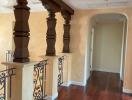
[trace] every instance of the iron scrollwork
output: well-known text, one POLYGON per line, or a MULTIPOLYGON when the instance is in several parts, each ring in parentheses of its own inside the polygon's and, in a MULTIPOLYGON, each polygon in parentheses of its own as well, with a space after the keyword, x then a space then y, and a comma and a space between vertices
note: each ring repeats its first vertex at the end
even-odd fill
POLYGON ((0 71, 0 100, 6 100, 7 94, 6 90, 7 92, 7 82, 9 81, 10 88, 10 92, 9 96, 11 97, 11 84, 12 76, 14 76, 16 72, 16 69, 14 68, 10 68, 12 69, 8 69, 6 70, 0 71), (8 81, 8 79, 9 79, 9 80, 8 81))
POLYGON ((63 56, 59 58, 58 59, 58 68, 59 72, 58 77, 58 87, 62 85, 63 83, 63 68, 64 60, 64 56, 63 56))
POLYGON ((45 100, 46 95, 47 97, 46 92, 46 70, 47 60, 44 60, 34 66, 34 89, 33 94, 34 100, 45 100))

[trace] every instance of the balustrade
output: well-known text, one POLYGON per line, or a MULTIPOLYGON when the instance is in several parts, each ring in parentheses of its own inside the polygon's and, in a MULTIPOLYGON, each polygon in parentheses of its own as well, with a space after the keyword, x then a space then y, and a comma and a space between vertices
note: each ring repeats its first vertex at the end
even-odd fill
POLYGON ((34 70, 34 76, 33 74, 34 78, 34 87, 33 96, 34 100, 44 100, 47 95, 46 94, 46 75, 47 67, 46 69, 47 61, 48 60, 44 60, 39 63, 35 65, 34 70))
POLYGON ((10 68, 12 69, 8 69, 6 70, 0 71, 0 100, 8 100, 7 97, 7 92, 9 89, 9 97, 11 97, 12 91, 11 93, 12 89, 12 78, 15 74, 16 73, 16 69, 14 68, 10 68), (9 88, 6 87, 9 85, 9 88))
POLYGON ((64 63, 64 56, 60 57, 58 59, 58 72, 59 70, 58 79, 58 87, 62 85, 63 83, 63 69, 64 65, 63 67, 64 63))
MULTIPOLYGON (((17 4, 14 8, 15 21, 14 32, 13 34, 14 36, 15 49, 13 55, 13 63, 9 60, 8 56, 10 52, 9 52, 5 55, 7 56, 6 63, 4 63, 7 67, 11 65, 11 68, 13 65, 14 68, 5 70, 0 72, 0 92, 3 91, 0 95, 0 100, 7 100, 7 83, 9 79, 10 90, 9 94, 10 98, 12 94, 15 95, 13 98, 18 98, 15 100, 31 100, 33 96, 33 100, 43 100, 47 97, 46 92, 46 79, 47 67, 46 69, 47 64, 47 60, 44 60, 40 62, 34 66, 34 63, 30 62, 29 51, 28 46, 30 38, 30 32, 29 23, 30 9, 28 6, 28 0, 17 0, 17 4), (16 67, 18 72, 16 74, 17 78, 16 79, 15 87, 20 88, 18 91, 14 93, 11 94, 12 90, 11 89, 12 78, 15 74, 16 68, 15 70, 16 67), (27 89, 27 83, 31 84, 27 89), (14 94, 18 93, 19 95, 17 96, 14 94), (28 94, 24 93, 27 91, 28 94), (32 94, 31 91, 33 91, 33 95, 32 94), (33 75, 32 71, 33 72, 35 73, 33 75), (33 81, 32 77, 33 78, 35 79, 33 81), (18 82, 21 80, 21 83, 18 82), (34 90, 33 87, 33 83, 34 85, 34 90), (21 98, 20 94, 21 95, 23 96, 21 98), (33 70, 34 67, 34 72, 33 70)), ((47 45, 46 56, 55 56, 56 54, 55 44, 56 42, 56 28, 57 20, 54 15, 58 12, 62 12, 62 14, 65 20, 64 29, 63 43, 64 43, 63 49, 63 53, 69 53, 70 51, 70 46, 69 48, 70 40, 70 25, 71 17, 74 13, 73 9, 72 9, 66 4, 61 0, 55 1, 57 0, 40 0, 45 8, 46 8, 49 14, 48 18, 47 19, 47 31, 46 35, 47 45)), ((59 71, 58 78, 58 86, 61 86, 63 83, 63 74, 64 60, 64 56, 58 58, 58 66, 56 66, 54 66, 54 58, 50 61, 52 66, 51 70, 53 71, 53 77, 50 78, 57 79, 57 74, 55 72, 57 68, 58 67, 58 73, 59 71)), ((54 87, 57 87, 57 80, 56 79, 56 84, 55 86, 51 85, 54 87)), ((53 92, 56 92, 57 89, 54 91, 51 90, 53 89, 49 89, 53 92)), ((54 93, 51 93, 51 95, 54 94, 54 93)))

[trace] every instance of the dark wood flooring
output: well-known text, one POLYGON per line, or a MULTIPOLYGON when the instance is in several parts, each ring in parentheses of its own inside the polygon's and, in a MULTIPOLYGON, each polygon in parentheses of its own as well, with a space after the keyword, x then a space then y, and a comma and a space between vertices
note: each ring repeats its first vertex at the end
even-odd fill
POLYGON ((67 88, 68 87, 60 87, 59 91, 59 95, 57 99, 58 100, 132 100, 132 96, 127 94, 123 94, 122 91, 122 87, 121 83, 119 79, 119 74, 109 73, 104 72, 100 72, 94 71, 92 74, 86 87, 71 85, 71 86, 67 88))

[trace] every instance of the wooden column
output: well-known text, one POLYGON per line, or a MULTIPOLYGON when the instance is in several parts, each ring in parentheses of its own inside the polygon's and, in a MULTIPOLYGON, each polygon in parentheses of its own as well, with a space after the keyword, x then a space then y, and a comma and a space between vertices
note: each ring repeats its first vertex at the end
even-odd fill
POLYGON ((60 11, 60 6, 56 4, 54 0, 39 0, 41 1, 43 6, 44 6, 45 9, 47 9, 49 15, 47 19, 47 26, 48 30, 47 28, 47 34, 46 39, 47 43, 46 56, 55 56, 56 54, 55 46, 56 38, 56 21, 57 19, 55 17, 55 13, 60 11))
POLYGON ((47 44, 46 56, 55 56, 56 54, 55 48, 56 36, 56 29, 55 29, 56 27, 56 23, 55 12, 51 10, 49 12, 48 10, 49 16, 47 19, 47 24, 48 28, 47 33, 47 38, 46 36, 47 40, 46 38, 47 44))
POLYGON ((70 53, 70 46, 69 48, 70 42, 70 29, 71 25, 70 24, 71 18, 71 14, 67 13, 69 12, 63 11, 62 10, 62 15, 65 21, 64 28, 63 42, 63 53, 70 53))
POLYGON ((28 2, 27 4, 27 0, 17 0, 17 5, 13 7, 16 9, 14 11, 16 22, 15 21, 14 34, 15 49, 14 56, 14 60, 12 61, 17 62, 23 63, 28 62, 29 62, 29 53, 28 49, 29 37, 30 34, 29 33, 30 29, 29 31, 29 26, 28 21, 30 13, 30 11, 29 13, 30 9, 31 8, 27 7, 28 2))

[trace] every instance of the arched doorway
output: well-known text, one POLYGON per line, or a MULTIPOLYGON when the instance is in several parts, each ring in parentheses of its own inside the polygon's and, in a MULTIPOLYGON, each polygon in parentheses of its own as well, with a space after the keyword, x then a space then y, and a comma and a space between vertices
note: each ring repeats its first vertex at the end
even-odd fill
POLYGON ((92 17, 90 25, 91 27, 89 35, 89 40, 87 44, 88 49, 87 56, 88 61, 87 75, 88 79, 90 74, 93 71, 101 71, 105 72, 118 73, 120 76, 120 80, 122 80, 123 82, 124 74, 125 59, 126 47, 127 27, 127 18, 125 15, 116 13, 108 13, 104 14, 98 14, 92 17))

